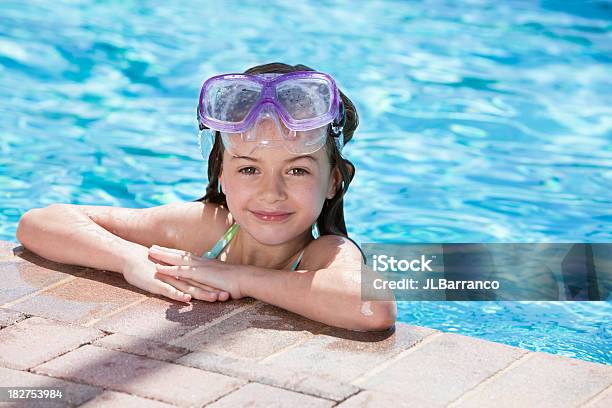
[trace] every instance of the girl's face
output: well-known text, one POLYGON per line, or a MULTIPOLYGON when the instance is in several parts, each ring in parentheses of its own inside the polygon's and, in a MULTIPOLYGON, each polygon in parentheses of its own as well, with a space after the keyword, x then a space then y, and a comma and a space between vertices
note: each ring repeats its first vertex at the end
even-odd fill
POLYGON ((226 196, 229 211, 242 228, 246 228, 250 235, 262 244, 277 245, 295 238, 310 228, 319 216, 326 198, 332 198, 341 179, 340 172, 336 169, 332 172, 325 146, 310 155, 295 155, 290 153, 282 146, 255 149, 249 156, 236 156, 225 150, 223 158, 223 166, 220 181, 223 192, 226 196))

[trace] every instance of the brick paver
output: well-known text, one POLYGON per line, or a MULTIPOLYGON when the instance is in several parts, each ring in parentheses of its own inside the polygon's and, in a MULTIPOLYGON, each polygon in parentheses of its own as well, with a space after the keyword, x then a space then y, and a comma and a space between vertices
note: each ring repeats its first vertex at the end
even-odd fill
POLYGON ((70 274, 65 273, 49 269, 42 268, 34 264, 23 262, 0 262, 0 275, 2 284, 0 286, 0 306, 42 289, 50 285, 70 277, 70 274))
POLYGON ((584 408, 608 408, 612 406, 612 385, 605 390, 599 394, 595 396, 584 405, 584 408))
POLYGON ((20 259, 15 252, 20 253, 25 249, 21 244, 17 242, 7 241, 0 240, 0 262, 9 261, 14 262, 20 259))
POLYGON ((131 394, 181 406, 202 405, 215 400, 244 384, 245 381, 218 374, 122 352, 107 349, 90 345, 86 345, 35 368, 37 373, 78 381, 112 390, 131 394))
MULTIPOLYGON (((46 376, 0 367, 0 386, 7 387, 29 387, 62 388, 63 394, 61 399, 53 400, 27 400, 27 407, 58 407, 77 406, 103 392, 102 388, 72 382, 46 376)), ((26 406, 25 400, 22 404, 17 404, 12 406, 26 406)), ((0 407, 8 404, 0 403, 0 407)))
POLYGON ((496 407, 532 406, 543 407, 577 406, 603 390, 612 384, 612 370, 608 366, 542 353, 530 353, 524 360, 474 389, 472 393, 461 399, 456 406, 467 407, 490 405, 494 403, 496 407))
POLYGON ((99 276, 110 280, 113 284, 80 277, 64 284, 45 291, 23 301, 13 304, 11 308, 30 314, 70 322, 83 324, 93 319, 100 318, 145 296, 133 291, 119 287, 121 281, 125 281, 122 275, 114 273, 114 280, 108 274, 113 272, 105 272, 99 271, 99 276))
POLYGON ((356 332, 334 328, 326 334, 319 335, 307 341, 265 360, 282 369, 286 368, 309 372, 334 378, 339 381, 348 382, 352 380, 404 350, 411 347, 436 330, 413 326, 396 326, 395 331, 377 333, 373 332, 356 332))
POLYGON ((239 407, 262 408, 271 408, 276 407, 280 408, 289 407, 295 407, 306 408, 311 407, 316 408, 331 407, 335 402, 318 398, 257 383, 249 383, 238 390, 222 398, 209 406, 211 408, 230 408, 239 407))
POLYGON ((171 408, 176 406, 159 401, 149 399, 145 399, 140 397, 128 394, 107 390, 95 398, 80 406, 79 408, 107 408, 111 407, 124 408, 140 408, 144 407, 149 408, 171 408))
POLYGON ((264 364, 248 360, 240 360, 225 356, 221 356, 207 352, 193 352, 176 360, 176 364, 182 364, 251 381, 265 384, 335 401, 341 401, 358 392, 359 388, 349 384, 340 382, 326 375, 316 375, 306 372, 301 372, 284 368, 280 369, 270 364, 264 364))
POLYGON ((209 328, 173 341, 172 343, 192 350, 207 351, 240 359, 247 359, 258 360, 306 338, 312 337, 313 333, 322 331, 326 326, 295 314, 265 303, 259 302, 255 307, 237 314, 209 328))
POLYGON ((103 330, 115 333, 120 333, 158 341, 166 342, 179 337, 195 329, 205 325, 237 309, 251 304, 255 301, 250 298, 246 298, 234 301, 213 303, 195 300, 190 304, 155 297, 151 297, 145 301, 95 323, 94 326, 103 330))
POLYGON ((126 352, 164 361, 173 361, 182 356, 190 352, 189 350, 176 346, 165 343, 133 336, 116 333, 100 339, 92 344, 109 349, 126 352))
POLYGON ((0 329, 7 326, 11 325, 26 318, 25 314, 17 311, 3 308, 0 308, 0 329))
POLYGON ((485 342, 470 337, 446 333, 437 336, 399 357, 383 370, 360 384, 363 388, 383 391, 407 398, 412 398, 437 404, 447 404, 523 355, 527 351, 491 342, 485 342))
POLYGON ((430 408, 443 407, 443 405, 435 405, 427 401, 420 401, 412 397, 408 398, 404 396, 400 396, 393 394, 368 390, 365 390, 347 399, 337 406, 339 408, 375 408, 382 407, 405 408, 430 408))
POLYGON ((26 370, 35 366, 105 335, 98 330, 94 329, 37 317, 32 317, 0 330, 0 365, 11 368, 26 370))

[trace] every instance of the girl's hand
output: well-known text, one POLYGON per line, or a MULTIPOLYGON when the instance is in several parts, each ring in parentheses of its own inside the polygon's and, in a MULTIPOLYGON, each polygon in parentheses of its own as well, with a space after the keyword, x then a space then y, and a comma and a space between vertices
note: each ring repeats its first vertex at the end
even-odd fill
POLYGON ((190 252, 169 248, 153 246, 149 250, 149 255, 156 260, 166 264, 156 264, 156 271, 169 277, 177 277, 181 280, 187 280, 198 285, 208 287, 217 288, 222 291, 228 292, 232 299, 239 299, 245 296, 240 291, 238 276, 231 266, 217 260, 200 257, 195 255, 190 252))
MULTIPOLYGON (((171 285, 180 290, 192 296, 192 298, 213 302, 217 300, 220 301, 227 301, 230 297, 230 293, 212 287, 186 278, 180 278, 159 273, 157 273, 156 278, 171 285)), ((168 265, 162 262, 161 265, 168 265)))
POLYGON ((139 288, 154 294, 162 295, 177 301, 188 302, 193 298, 204 300, 212 302, 219 300, 225 301, 230 297, 227 292, 221 291, 204 285, 194 284, 189 284, 193 282, 182 281, 172 276, 164 275, 157 273, 156 263, 151 260, 146 252, 138 254, 130 259, 125 263, 122 271, 123 275, 127 282, 139 288))

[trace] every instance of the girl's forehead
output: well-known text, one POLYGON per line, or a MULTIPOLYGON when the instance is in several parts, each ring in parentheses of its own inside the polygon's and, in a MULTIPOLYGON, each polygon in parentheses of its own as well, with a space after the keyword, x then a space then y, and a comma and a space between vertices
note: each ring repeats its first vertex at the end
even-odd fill
POLYGON ((233 154, 225 150, 224 155, 224 162, 234 163, 239 162, 249 162, 265 164, 277 164, 307 161, 313 164, 323 165, 329 162, 325 147, 321 148, 314 152, 309 154, 301 154, 297 155, 289 152, 282 146, 274 147, 259 148, 249 154, 233 154))

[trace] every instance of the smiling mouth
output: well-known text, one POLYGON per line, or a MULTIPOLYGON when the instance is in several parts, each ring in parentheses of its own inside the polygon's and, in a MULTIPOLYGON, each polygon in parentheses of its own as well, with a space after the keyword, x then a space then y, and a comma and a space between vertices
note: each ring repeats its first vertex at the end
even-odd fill
POLYGON ((283 221, 290 217, 293 213, 281 212, 268 212, 250 211, 254 216, 263 221, 283 221))

